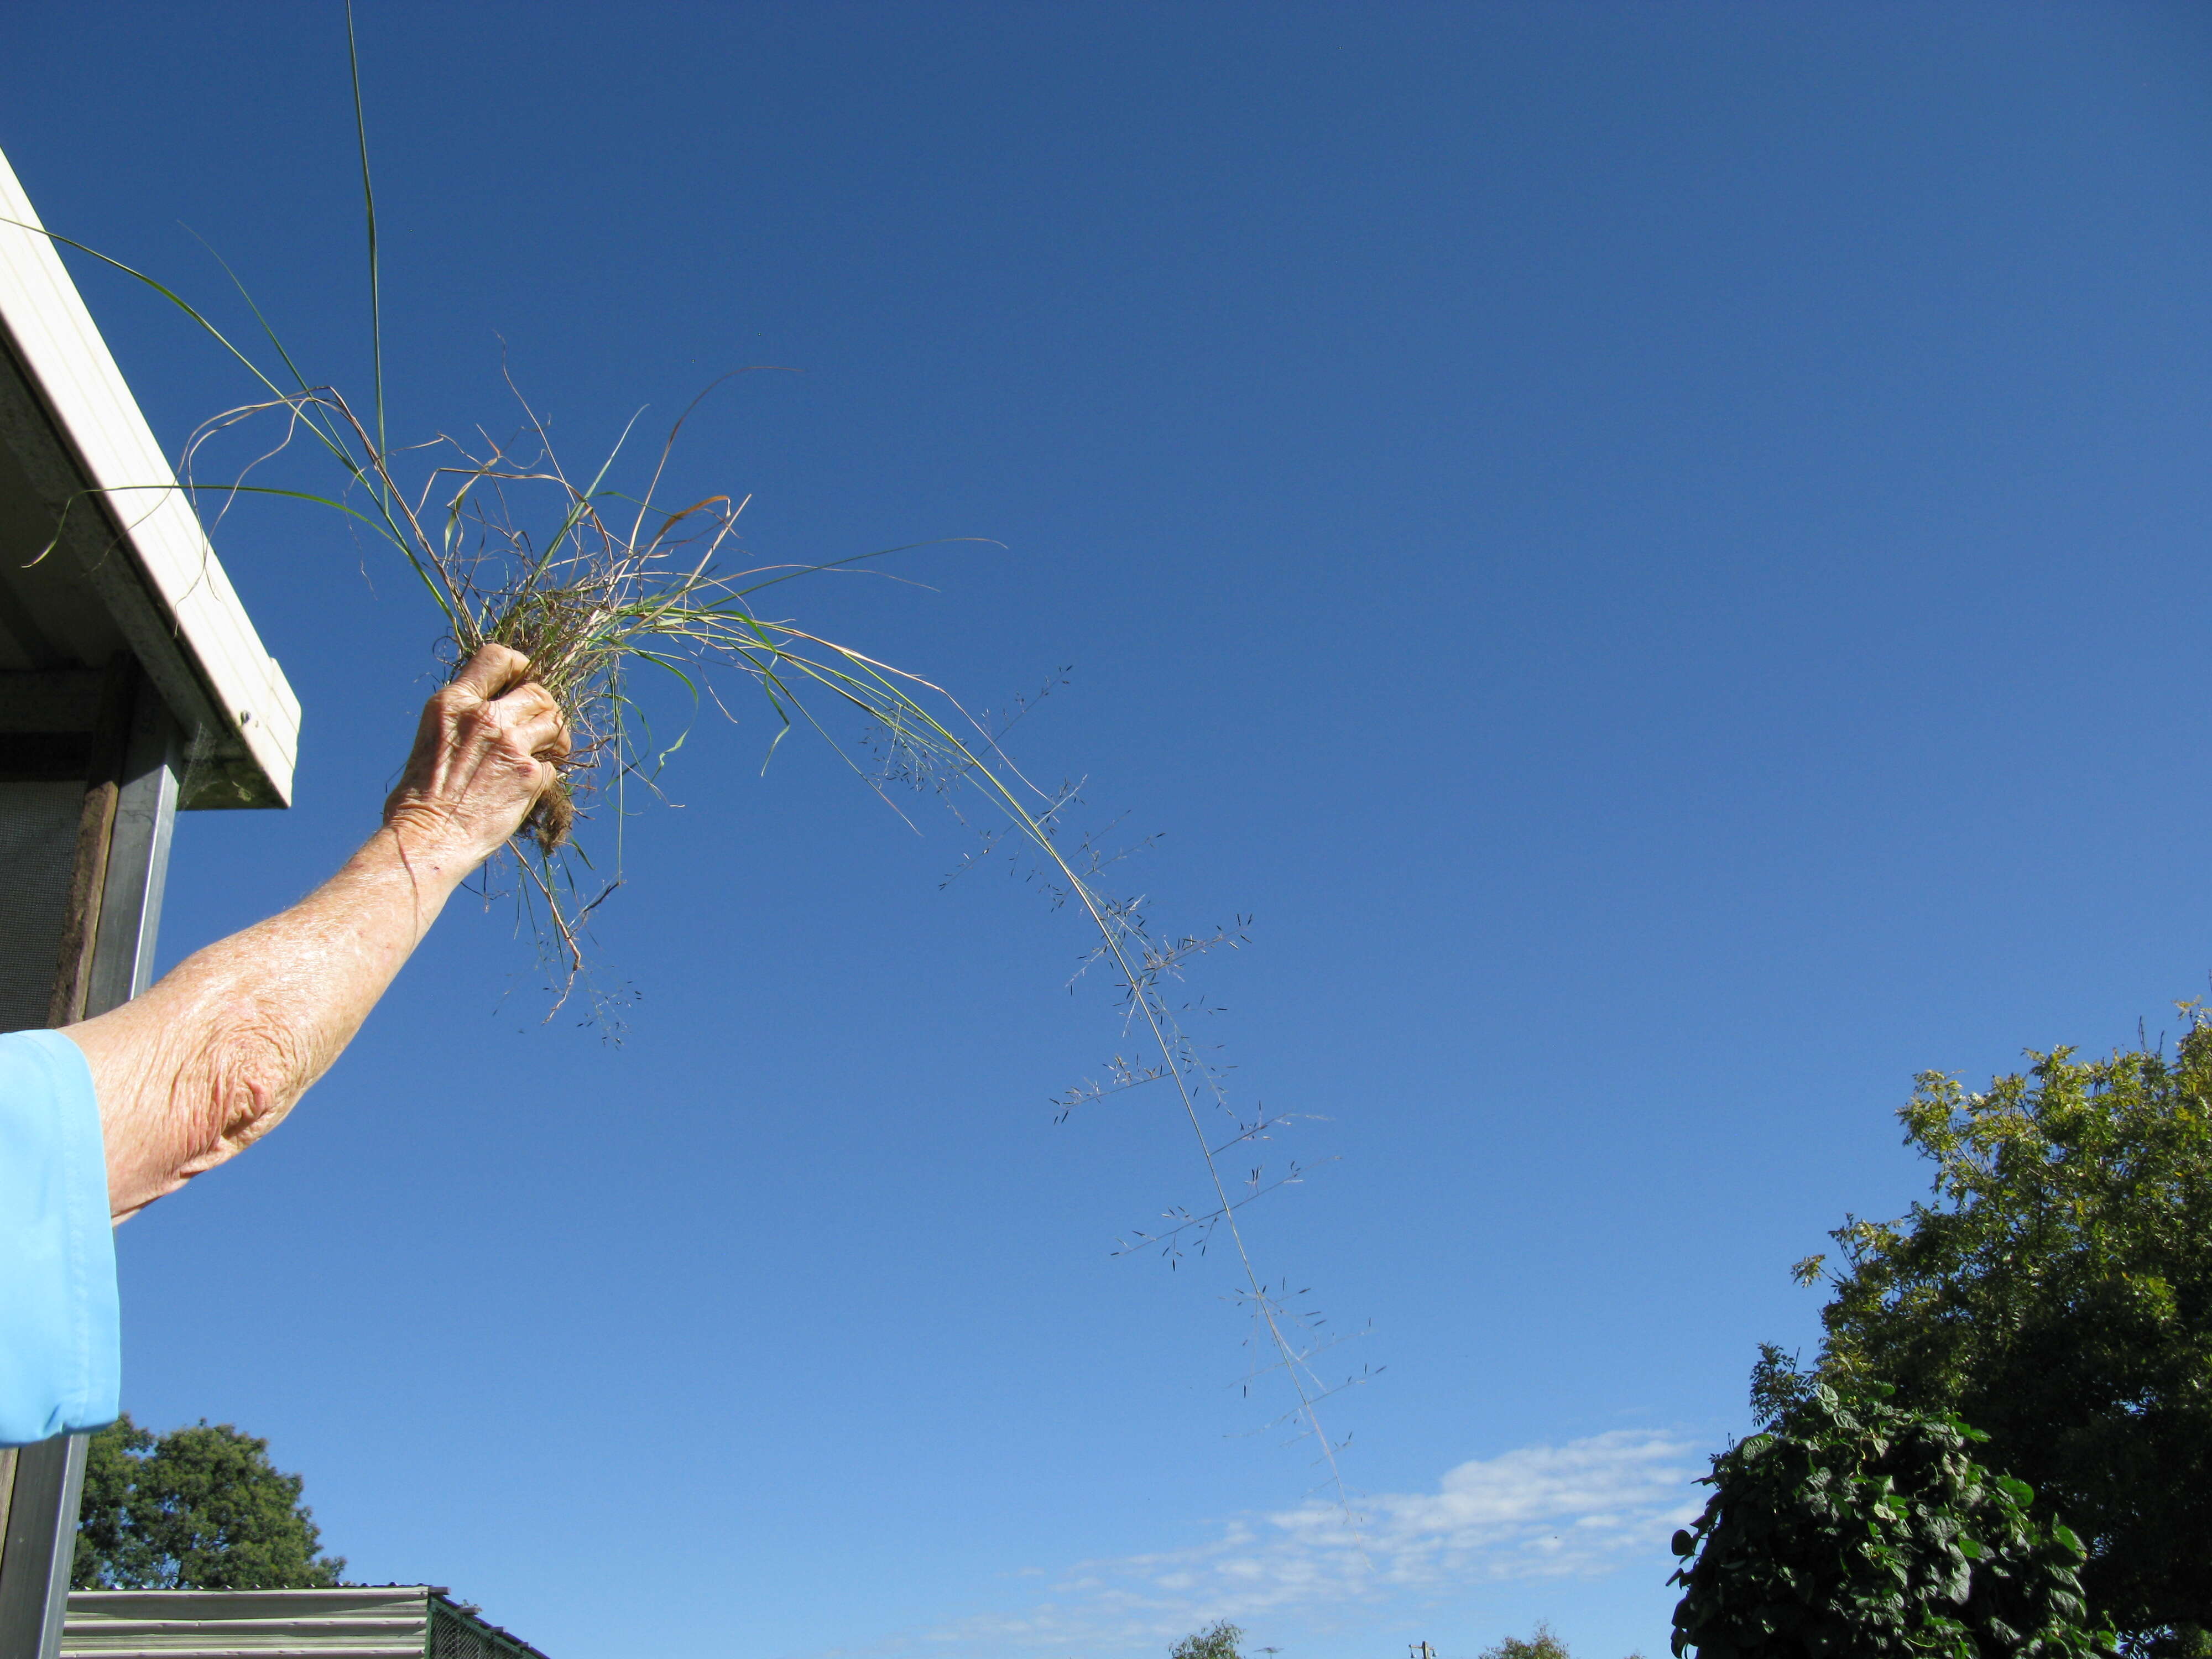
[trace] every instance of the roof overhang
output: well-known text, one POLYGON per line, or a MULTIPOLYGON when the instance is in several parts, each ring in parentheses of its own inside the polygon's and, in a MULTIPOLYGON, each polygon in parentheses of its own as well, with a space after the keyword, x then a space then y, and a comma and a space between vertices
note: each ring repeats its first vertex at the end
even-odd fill
POLYGON ((40 223, 3 155, 0 155, 0 671, 44 672, 60 689, 128 650, 135 655, 188 739, 181 807, 284 806, 290 801, 301 714, 298 699, 262 643, 51 239, 25 227, 40 223))

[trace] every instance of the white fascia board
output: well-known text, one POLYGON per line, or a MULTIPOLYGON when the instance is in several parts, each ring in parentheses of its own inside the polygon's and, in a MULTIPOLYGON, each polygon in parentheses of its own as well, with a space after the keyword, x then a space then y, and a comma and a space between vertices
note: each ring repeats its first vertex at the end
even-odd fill
POLYGON ((74 448, 89 488, 100 491, 209 700, 229 744, 242 744, 277 801, 289 804, 301 721, 300 701, 254 629, 135 398, 49 237, 20 227, 41 224, 3 154, 0 154, 0 320, 26 370, 36 381, 57 428, 74 448))

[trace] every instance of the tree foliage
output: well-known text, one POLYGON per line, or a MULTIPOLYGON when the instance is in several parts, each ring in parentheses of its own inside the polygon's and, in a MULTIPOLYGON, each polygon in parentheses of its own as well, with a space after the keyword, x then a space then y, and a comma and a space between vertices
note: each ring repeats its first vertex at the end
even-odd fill
POLYGON ((1674 1617, 1674 1652, 1722 1659, 2076 1659, 2112 1650, 2109 1632, 2092 1631, 2076 1572, 2085 1553, 2072 1532, 2030 1513, 2033 1492, 2021 1481, 1986 1470, 1970 1454, 1984 1437, 1952 1415, 1911 1413, 1892 1404, 1881 1383, 1850 1395, 1816 1382, 1793 1392, 1771 1425, 1714 1458, 1713 1495, 1695 1526, 1675 1533, 1673 1549, 1684 1563, 1670 1581, 1685 1588, 1674 1617))
MULTIPOLYGON (((1925 1073, 1901 1115, 1908 1142, 1935 1162, 1934 1200, 1888 1224, 1848 1219, 1832 1236, 1842 1249, 1818 1371, 1832 1379, 1881 1378, 1916 1408, 1954 1410, 1989 1432, 1988 1460, 2031 1483, 2086 1536, 2091 1557, 2082 1576, 2093 1604, 2112 1616, 2134 1652, 2170 1655, 2212 1653, 2212 1025, 2195 1005, 2183 1005, 2190 1024, 2172 1056, 2146 1048, 2081 1064, 2060 1047, 1974 1094, 1945 1074, 1925 1073)), ((1824 1257, 1799 1264, 1806 1283, 1823 1276, 1824 1257)))
POLYGON ((1244 1633, 1239 1626, 1224 1620, 1217 1622, 1206 1629, 1185 1637, 1171 1650, 1170 1659, 1242 1659, 1238 1645, 1244 1633))
POLYGON ((1483 1652, 1480 1659, 1570 1659, 1567 1649, 1553 1632, 1547 1624, 1540 1621, 1531 1637, 1526 1639, 1509 1636, 1483 1652))
POLYGON ((248 1589, 330 1587, 341 1583, 344 1559, 320 1556, 319 1530, 301 1498, 302 1479, 277 1471, 269 1460, 267 1443, 226 1425, 184 1426, 157 1437, 125 1416, 90 1437, 72 1580, 76 1589, 153 1588, 248 1589))

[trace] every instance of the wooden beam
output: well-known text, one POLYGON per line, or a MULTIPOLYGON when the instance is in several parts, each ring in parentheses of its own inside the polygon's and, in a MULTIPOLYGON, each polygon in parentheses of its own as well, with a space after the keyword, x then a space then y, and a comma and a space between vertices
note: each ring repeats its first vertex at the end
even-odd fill
POLYGON ((55 986, 49 1009, 48 1026, 59 1028, 84 1018, 124 766, 139 678, 133 658, 122 654, 111 665, 103 684, 88 746, 86 787, 55 986))

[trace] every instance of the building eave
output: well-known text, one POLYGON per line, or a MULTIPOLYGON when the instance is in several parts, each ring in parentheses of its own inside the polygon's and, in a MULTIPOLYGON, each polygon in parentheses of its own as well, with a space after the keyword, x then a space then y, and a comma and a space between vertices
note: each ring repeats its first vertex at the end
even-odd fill
POLYGON ((26 500, 11 516, 0 592, 0 636, 16 616, 38 642, 9 641, 10 667, 53 670, 95 666, 105 640, 135 652, 191 744, 183 806, 283 806, 290 803, 301 719, 300 702, 256 631, 52 240, 33 228, 41 223, 3 154, 1 157, 0 271, 0 447, 26 500), (38 606, 82 605, 95 596, 113 632, 37 629, 38 606), (59 542, 36 567, 40 526, 59 542))

